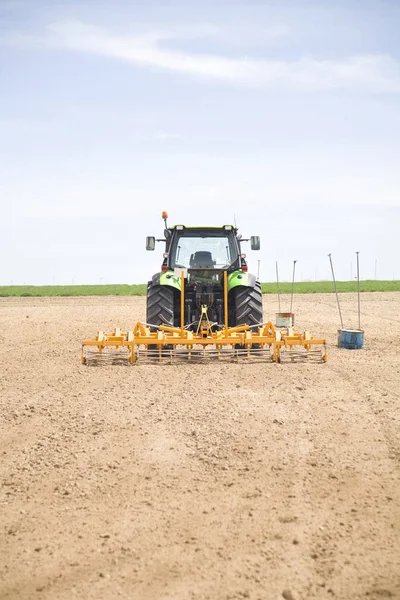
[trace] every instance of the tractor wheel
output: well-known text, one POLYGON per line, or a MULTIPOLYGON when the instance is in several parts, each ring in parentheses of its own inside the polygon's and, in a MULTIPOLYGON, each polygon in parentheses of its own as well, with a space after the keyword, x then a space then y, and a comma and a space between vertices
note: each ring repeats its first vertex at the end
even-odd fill
POLYGON ((163 325, 174 326, 174 292, 172 288, 167 286, 156 285, 149 281, 147 288, 147 300, 146 321, 148 324, 157 326, 163 325))
MULTIPOLYGON (((173 289, 167 286, 156 285, 149 281, 147 288, 147 297, 146 320, 148 324, 157 326, 162 325, 174 326, 174 293, 173 289)), ((172 350, 173 346, 171 345, 167 345, 163 347, 162 356, 167 351, 172 350)), ((157 350, 157 345, 152 344, 148 346, 148 350, 157 350)), ((150 327, 151 330, 156 331, 156 327, 150 327)))
POLYGON ((246 324, 251 326, 262 322, 263 318, 262 296, 261 285, 259 282, 255 282, 255 288, 242 286, 235 288, 234 293, 234 300, 235 322, 235 326, 246 324))

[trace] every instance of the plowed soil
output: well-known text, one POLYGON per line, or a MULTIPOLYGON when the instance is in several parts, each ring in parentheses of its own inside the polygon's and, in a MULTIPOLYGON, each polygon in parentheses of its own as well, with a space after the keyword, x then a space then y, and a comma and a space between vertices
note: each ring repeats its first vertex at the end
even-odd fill
MULTIPOLYGON (((192 600, 209 599, 299 600, 400 598, 400 347, 400 294, 362 294, 362 325, 365 331, 365 349, 352 351, 337 348, 338 312, 334 295, 296 295, 294 309, 298 329, 308 328, 328 339, 328 364, 261 364, 151 365, 86 367, 80 364, 80 341, 94 337, 98 329, 129 328, 145 315, 145 298, 94 298, 1 299, 0 308, 0 599, 59 600, 79 599, 192 600)), ((342 294, 342 310, 347 328, 357 326, 357 297, 342 294)), ((277 307, 276 297, 265 296, 265 318, 274 317, 277 307)))

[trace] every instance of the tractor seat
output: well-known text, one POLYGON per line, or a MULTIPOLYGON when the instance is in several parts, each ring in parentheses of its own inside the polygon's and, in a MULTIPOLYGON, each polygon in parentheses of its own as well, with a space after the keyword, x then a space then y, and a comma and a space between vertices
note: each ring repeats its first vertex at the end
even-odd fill
POLYGON ((211 252, 207 251, 198 251, 191 255, 190 260, 190 268, 214 268, 215 261, 213 261, 211 252))

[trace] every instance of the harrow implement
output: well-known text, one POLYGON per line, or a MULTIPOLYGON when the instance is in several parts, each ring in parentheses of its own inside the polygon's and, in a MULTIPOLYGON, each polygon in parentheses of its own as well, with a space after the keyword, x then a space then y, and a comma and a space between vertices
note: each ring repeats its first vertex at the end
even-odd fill
POLYGON ((283 330, 275 328, 272 322, 261 324, 256 329, 247 325, 223 328, 214 332, 208 320, 204 320, 196 331, 162 325, 155 332, 146 324, 138 322, 131 331, 123 332, 117 328, 110 335, 100 331, 95 339, 82 342, 82 364, 90 364, 97 361, 126 362, 132 364, 142 361, 154 361, 165 363, 181 361, 194 362, 216 359, 222 361, 242 360, 251 361, 269 360, 278 363, 288 360, 294 362, 301 360, 327 362, 326 339, 314 339, 310 332, 296 333, 291 327, 283 330))
POLYGON ((180 327, 165 325, 156 326, 138 321, 132 330, 124 332, 117 328, 110 335, 99 330, 96 340, 83 341, 81 359, 83 364, 101 361, 137 363, 139 359, 163 362, 175 362, 181 360, 196 362, 214 359, 223 360, 237 360, 241 359, 258 361, 266 358, 277 363, 287 360, 294 362, 301 360, 327 362, 326 339, 314 339, 308 330, 298 334, 291 328, 275 328, 271 321, 254 325, 240 325, 228 327, 228 305, 227 272, 224 273, 224 324, 220 325, 210 322, 207 305, 202 305, 198 322, 185 325, 184 311, 185 303, 184 280, 185 274, 181 272, 181 320, 180 327))

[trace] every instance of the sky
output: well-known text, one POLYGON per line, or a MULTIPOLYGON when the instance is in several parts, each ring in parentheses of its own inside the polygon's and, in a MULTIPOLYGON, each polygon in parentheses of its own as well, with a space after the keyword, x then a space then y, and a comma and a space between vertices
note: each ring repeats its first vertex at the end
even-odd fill
POLYGON ((158 243, 155 253, 145 251, 145 236, 163 237, 162 210, 169 211, 169 224, 218 225, 236 222, 243 236, 260 235, 261 251, 246 250, 251 272, 259 272, 261 281, 274 281, 277 261, 281 280, 290 280, 295 259, 297 281, 331 279, 329 252, 332 256, 336 279, 347 280, 356 275, 356 254, 359 250, 361 279, 399 279, 400 187, 400 3, 396 0, 298 0, 162 1, 146 0, 0 0, 0 285, 143 283, 159 270, 164 246, 158 243))

